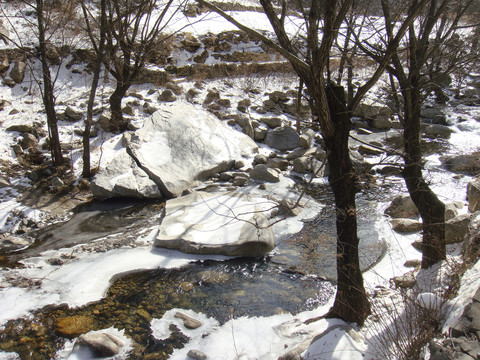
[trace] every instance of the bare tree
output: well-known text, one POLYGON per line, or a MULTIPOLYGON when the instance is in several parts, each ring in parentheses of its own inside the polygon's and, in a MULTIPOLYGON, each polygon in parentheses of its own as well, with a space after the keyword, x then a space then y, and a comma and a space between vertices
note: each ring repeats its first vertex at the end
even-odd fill
POLYGON ((96 56, 93 71, 93 77, 87 107, 87 117, 85 123, 82 141, 83 147, 83 152, 82 156, 83 164, 82 176, 89 179, 92 175, 90 156, 90 140, 91 128, 93 121, 93 108, 97 89, 99 81, 102 64, 104 60, 104 56, 106 39, 106 30, 107 26, 106 17, 106 0, 100 0, 100 18, 98 28, 99 38, 98 43, 94 37, 94 31, 92 27, 92 22, 96 20, 93 16, 84 2, 81 3, 82 8, 86 25, 87 33, 95 50, 96 56))
POLYGON ((47 58, 46 23, 44 17, 45 13, 43 0, 36 0, 36 12, 38 28, 38 35, 40 56, 39 56, 42 66, 43 88, 42 96, 47 118, 48 131, 49 131, 50 146, 53 163, 58 166, 64 164, 61 148, 58 130, 57 119, 57 115, 55 109, 55 100, 53 92, 53 83, 47 58))
POLYGON ((303 20, 302 26, 305 30, 298 39, 286 31, 287 16, 289 3, 282 1, 280 9, 274 7, 271 0, 259 0, 275 34, 275 41, 240 23, 216 6, 203 0, 197 0, 198 3, 216 12, 235 25, 280 53, 289 61, 308 91, 308 98, 314 119, 319 126, 325 144, 330 171, 329 182, 334 194, 337 218, 337 292, 334 305, 326 316, 342 318, 347 321, 362 324, 370 312, 370 306, 364 286, 359 264, 358 250, 357 221, 355 194, 357 186, 357 178, 353 169, 349 153, 348 140, 351 127, 351 111, 382 74, 408 28, 428 0, 420 1, 417 8, 409 14, 387 46, 383 62, 374 70, 373 74, 357 92, 348 103, 343 88, 328 77, 328 65, 333 45, 338 36, 340 27, 353 4, 354 0, 299 1, 295 3, 303 20))
MULTIPOLYGON (((105 0, 102 16, 105 20, 105 56, 103 56, 103 63, 116 81, 116 87, 109 100, 112 115, 110 127, 112 132, 120 132, 126 130, 128 124, 123 117, 121 103, 126 93, 137 77, 160 39, 161 33, 173 16, 180 8, 180 5, 172 11, 173 0, 164 1, 148 0, 125 0, 119 1, 105 0)), ((95 44, 93 49, 99 53, 100 47, 97 42, 101 37, 89 36, 95 44)))
MULTIPOLYGON (((399 91, 403 99, 403 104, 401 120, 403 126, 404 164, 403 176, 412 200, 418 208, 423 221, 423 247, 422 268, 427 268, 446 258, 445 235, 445 205, 430 188, 429 184, 425 180, 422 173, 421 128, 420 113, 423 102, 432 91, 436 91, 438 96, 439 87, 436 80, 453 71, 463 60, 460 49, 455 48, 455 55, 446 57, 447 53, 452 53, 452 41, 457 36, 456 32, 460 25, 460 21, 474 1, 436 0, 430 2, 414 24, 410 25, 405 40, 405 47, 393 55, 391 64, 387 68, 388 72, 394 77, 399 86, 399 91)), ((393 38, 395 25, 405 13, 397 1, 389 0, 382 0, 382 5, 387 39, 393 38)), ((384 54, 376 45, 363 42, 357 42, 363 51, 379 62, 384 58, 384 54)), ((418 0, 411 0, 401 6, 408 6, 407 13, 418 5, 418 0)), ((392 83, 395 91, 396 86, 392 83)))

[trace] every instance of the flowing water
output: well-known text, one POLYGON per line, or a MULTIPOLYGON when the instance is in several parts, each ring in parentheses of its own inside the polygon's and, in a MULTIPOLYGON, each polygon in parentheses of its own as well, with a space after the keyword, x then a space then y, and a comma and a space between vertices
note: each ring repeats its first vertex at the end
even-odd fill
MULTIPOLYGON (((223 261, 198 261, 178 269, 160 269, 136 272, 122 276, 113 282, 104 299, 82 307, 72 309, 65 306, 51 306, 37 311, 33 319, 9 321, 0 336, 0 350, 18 352, 23 359, 47 359, 53 356, 63 342, 65 337, 76 337, 75 330, 72 334, 59 333, 57 319, 70 319, 83 329, 81 325, 85 321, 89 330, 102 329, 112 326, 123 330, 139 344, 132 358, 141 358, 150 354, 156 358, 165 358, 176 347, 181 347, 185 340, 180 332, 174 331, 171 337, 164 341, 157 341, 151 336, 150 323, 151 318, 161 318, 166 311, 175 308, 191 309, 205 314, 223 323, 232 318, 244 316, 269 316, 285 312, 296 313, 325 304, 334 294, 334 287, 329 280, 335 280, 335 222, 331 208, 308 222, 300 233, 282 241, 273 254, 264 258, 239 258, 223 261)), ((97 247, 105 246, 104 241, 94 241, 107 235, 116 234, 115 244, 131 244, 140 230, 158 222, 163 204, 116 199, 112 201, 83 205, 69 221, 52 225, 31 233, 37 241, 29 248, 9 255, 10 263, 29 257, 39 255, 42 251, 82 245, 97 247)), ((383 254, 385 247, 372 229, 371 218, 367 224, 360 221, 362 268, 366 269, 376 262, 383 254)), ((375 205, 362 201, 363 213, 372 213, 375 205)), ((318 189, 318 194, 324 194, 324 189, 318 189)))

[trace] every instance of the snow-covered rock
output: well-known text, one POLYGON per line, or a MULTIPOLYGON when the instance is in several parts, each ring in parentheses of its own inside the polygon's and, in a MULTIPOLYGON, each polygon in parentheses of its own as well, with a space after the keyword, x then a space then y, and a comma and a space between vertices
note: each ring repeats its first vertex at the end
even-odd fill
POLYGON ((179 196, 186 190, 194 186, 201 180, 207 179, 215 173, 225 171, 231 168, 236 161, 249 156, 258 151, 257 145, 248 137, 243 134, 228 127, 208 112, 189 104, 174 103, 163 108, 145 121, 144 126, 129 137, 125 137, 125 144, 128 156, 122 155, 97 176, 92 183, 92 191, 94 195, 103 197, 122 196, 149 197, 156 198, 161 196, 169 198, 179 196), (157 189, 153 189, 152 184, 156 185, 157 189), (121 194, 120 190, 126 194, 121 194))
POLYGON ((261 256, 273 249, 275 245, 273 233, 266 215, 275 207, 276 203, 260 198, 251 198, 244 192, 215 193, 195 192, 189 195, 167 201, 165 208, 166 215, 162 222, 159 232, 156 237, 155 246, 181 251, 185 253, 200 254, 217 254, 231 256, 261 256))

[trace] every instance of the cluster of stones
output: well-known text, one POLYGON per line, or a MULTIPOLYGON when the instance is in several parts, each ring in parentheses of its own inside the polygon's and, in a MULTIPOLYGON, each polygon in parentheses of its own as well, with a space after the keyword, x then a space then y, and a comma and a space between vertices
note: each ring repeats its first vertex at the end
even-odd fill
POLYGON ((480 289, 478 289, 473 298, 471 303, 467 306, 458 322, 450 328, 449 337, 441 343, 432 341, 429 346, 431 355, 430 359, 441 360, 471 360, 480 358, 480 289))

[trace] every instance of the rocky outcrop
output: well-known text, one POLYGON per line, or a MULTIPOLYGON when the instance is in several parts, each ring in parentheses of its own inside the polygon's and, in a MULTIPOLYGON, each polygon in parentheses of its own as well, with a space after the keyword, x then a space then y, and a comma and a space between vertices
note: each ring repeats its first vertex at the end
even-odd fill
POLYGON ((155 246, 165 248, 178 250, 185 253, 200 254, 217 254, 231 256, 262 256, 272 250, 275 246, 273 233, 265 214, 276 203, 266 201, 262 198, 257 199, 249 197, 243 192, 217 193, 195 192, 185 196, 167 201, 165 208, 165 215, 155 241, 155 246))
POLYGON ((226 126, 208 112, 192 105, 178 104, 174 103, 165 107, 146 120, 143 127, 125 140, 126 154, 122 153, 103 171, 97 175, 92 183, 92 191, 95 196, 105 197, 120 196, 150 197, 155 198, 163 196, 169 198, 179 196, 186 190, 216 173, 225 171, 231 168, 235 162, 258 151, 257 145, 248 137, 226 126))

